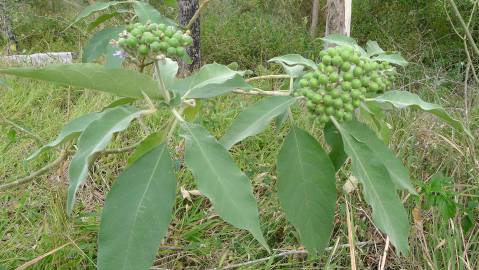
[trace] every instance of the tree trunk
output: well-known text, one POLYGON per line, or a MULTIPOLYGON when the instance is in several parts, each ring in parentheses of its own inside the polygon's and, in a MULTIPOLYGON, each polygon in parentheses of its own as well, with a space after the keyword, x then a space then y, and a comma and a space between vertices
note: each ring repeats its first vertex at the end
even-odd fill
POLYGON ((13 53, 17 51, 18 51, 19 48, 17 39, 13 32, 11 18, 9 17, 6 0, 0 0, 0 11, 1 29, 2 33, 6 39, 7 41, 7 54, 13 53))
POLYGON ((326 26, 325 36, 336 33, 339 34, 350 36, 351 18, 351 0, 328 0, 327 3, 326 26))
POLYGON ((311 22, 310 34, 311 38, 314 38, 316 35, 318 21, 319 5, 319 0, 313 0, 313 5, 312 9, 311 22))
MULTIPOLYGON (((194 23, 190 27, 191 36, 193 39, 193 45, 187 48, 187 52, 190 57, 192 61, 191 64, 189 64, 183 61, 179 61, 180 74, 185 75, 186 73, 194 71, 196 69, 200 68, 201 63, 200 52, 200 18, 198 17, 194 23)), ((179 24, 182 26, 187 26, 192 17, 193 17, 199 6, 198 4, 198 0, 178 0, 179 12, 179 24)))

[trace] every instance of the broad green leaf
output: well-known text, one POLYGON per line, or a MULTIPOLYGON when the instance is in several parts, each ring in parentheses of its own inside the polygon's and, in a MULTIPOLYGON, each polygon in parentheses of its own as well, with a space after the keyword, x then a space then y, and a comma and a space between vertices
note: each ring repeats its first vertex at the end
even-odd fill
POLYGON ((93 4, 88 6, 80 12, 70 26, 89 16, 94 13, 108 8, 115 5, 127 2, 128 1, 111 1, 107 2, 97 2, 93 4))
POLYGON ((382 105, 376 102, 367 102, 361 106, 359 111, 360 113, 361 119, 365 122, 373 124, 376 128, 378 135, 384 143, 389 144, 391 134, 390 125, 386 122, 384 110, 382 105))
POLYGON ((171 90, 177 94, 186 98, 209 98, 227 93, 239 88, 244 90, 248 90, 252 88, 250 85, 245 82, 240 72, 232 70, 223 65, 218 64, 208 64, 202 67, 199 72, 182 80, 178 80, 171 85, 171 90))
POLYGON ((372 100, 381 103, 385 103, 390 104, 397 108, 401 109, 407 107, 411 107, 420 109, 433 114, 450 125, 457 130, 461 132, 464 132, 473 139, 473 136, 469 130, 459 121, 453 118, 439 105, 423 101, 418 95, 405 91, 389 91, 381 95, 372 99, 372 100))
POLYGON ((378 160, 381 161, 388 171, 391 179, 397 188, 407 190, 413 194, 417 194, 415 189, 411 183, 408 171, 401 162, 395 155, 376 135, 374 131, 370 129, 367 125, 357 121, 349 121, 342 124, 342 127, 352 136, 357 140, 367 145, 370 149, 374 150, 374 153, 378 160))
POLYGON ((309 59, 307 59, 302 56, 298 54, 287 54, 289 55, 278 56, 280 57, 275 57, 269 60, 268 62, 272 62, 282 64, 284 68, 286 64, 286 67, 299 66, 303 66, 308 67, 314 70, 317 70, 318 68, 315 62, 309 59))
POLYGON ((99 234, 98 269, 133 270, 139 270, 148 269, 153 263, 162 240, 166 234, 172 217, 172 212, 175 201, 176 180, 172 162, 165 144, 161 144, 139 159, 122 173, 114 183, 106 199, 102 215, 99 234))
POLYGON ((280 115, 296 101, 296 98, 288 96, 271 96, 263 99, 259 102, 249 107, 242 112, 233 123, 226 133, 221 139, 220 142, 226 149, 230 149, 235 144, 243 140, 248 137, 253 136, 260 133, 267 128, 267 127, 274 118, 280 115))
POLYGON ((237 166, 228 151, 220 144, 203 127, 185 122, 182 125, 182 137, 186 139, 185 159, 186 164, 191 170, 200 191, 210 199, 216 212, 226 221, 239 228, 248 230, 263 246, 269 250, 268 246, 264 238, 260 227, 258 210, 252 188, 249 180, 237 166))
POLYGON ((366 51, 357 44, 356 40, 350 37, 344 35, 338 34, 331 34, 331 35, 321 38, 324 42, 341 46, 343 45, 348 46, 350 46, 354 48, 364 56, 368 56, 367 55, 366 51))
POLYGON ((105 65, 107 68, 114 69, 121 68, 124 60, 124 58, 116 55, 119 49, 117 46, 112 46, 114 45, 109 44, 106 49, 106 61, 105 65))
MULTIPOLYGON (((84 63, 92 61, 103 55, 109 54, 111 56, 118 48, 110 44, 111 39, 117 39, 119 34, 120 33, 125 30, 125 26, 116 26, 118 27, 106 28, 94 34, 90 39, 85 46, 83 50, 82 60, 84 63)), ((115 58, 122 59, 117 57, 115 58)))
POLYGON ((91 113, 84 115, 72 120, 63 127, 56 139, 49 143, 43 146, 29 156, 26 160, 27 162, 32 160, 39 155, 47 150, 57 146, 65 142, 73 139, 79 136, 91 122, 99 118, 104 114, 94 112, 96 113, 91 113))
POLYGON ((156 132, 152 133, 145 138, 130 156, 128 160, 128 165, 134 164, 137 160, 150 151, 165 141, 166 134, 162 131, 158 132, 156 132))
POLYGON ((156 23, 161 23, 174 26, 177 25, 176 22, 164 16, 157 10, 147 2, 134 2, 133 5, 135 12, 138 17, 139 21, 144 24, 145 23, 149 22, 156 23))
POLYGON ((379 61, 386 61, 390 63, 395 64, 402 66, 405 66, 409 63, 398 53, 383 53, 385 54, 380 54, 378 55, 373 57, 372 60, 379 61))
POLYGON ((94 159, 95 154, 105 149, 107 145, 110 141, 114 133, 119 132, 125 129, 129 126, 131 121, 141 115, 145 111, 141 111, 134 107, 130 106, 123 106, 105 110, 103 115, 94 121, 92 121, 79 137, 77 145, 78 150, 73 157, 69 167, 69 184, 67 204, 67 213, 70 215, 72 211, 75 199, 77 189, 85 180, 88 174, 88 169, 90 162, 94 159))
POLYGON ((98 26, 106 21, 119 15, 121 13, 115 11, 115 12, 103 14, 101 15, 96 19, 88 25, 87 30, 89 32, 96 28, 98 26))
POLYGON ((325 139, 328 144, 331 148, 329 155, 329 157, 334 166, 335 170, 338 171, 342 166, 346 160, 348 156, 344 151, 344 148, 341 136, 339 132, 336 128, 332 123, 333 122, 328 122, 325 126, 323 131, 325 139))
POLYGON ((278 178, 278 195, 281 205, 285 212, 287 218, 294 226, 299 233, 302 242, 308 251, 314 254, 324 250, 328 245, 334 225, 334 216, 337 198, 335 172, 333 165, 327 154, 318 142, 304 130, 294 127, 287 136, 278 156, 277 170, 278 178))
POLYGON ((390 177, 388 170, 384 164, 375 153, 375 149, 371 149, 368 145, 360 141, 353 136, 341 125, 336 126, 341 134, 346 151, 352 160, 352 167, 353 175, 363 184, 363 192, 365 200, 372 208, 372 218, 376 226, 390 237, 392 243, 400 253, 408 253, 408 238, 410 226, 407 214, 396 192, 396 188, 390 177))
POLYGON ((111 108, 117 107, 123 105, 132 104, 137 99, 131 98, 125 97, 127 98, 120 98, 112 102, 101 110, 105 110, 111 108))
POLYGON ((379 45, 377 41, 368 41, 366 45, 366 49, 368 56, 372 56, 385 53, 384 51, 379 45))
POLYGON ((171 88, 171 87, 177 79, 176 80, 176 76, 178 72, 179 67, 177 62, 169 58, 165 58, 165 59, 158 62, 158 65, 160 72, 161 77, 167 88, 171 88))
POLYGON ((61 84, 98 90, 114 94, 125 97, 139 98, 143 98, 142 91, 146 93, 150 98, 161 99, 162 97, 158 89, 157 82, 147 75, 139 73, 135 71, 123 69, 111 69, 99 64, 92 64, 88 63, 84 64, 52 65, 39 68, 32 68, 28 67, 22 68, 16 68, 0 69, 0 73, 41 80, 53 82, 61 84))
POLYGON ((275 117, 274 121, 275 127, 277 132, 281 131, 280 130, 284 125, 288 119, 289 117, 290 110, 289 108, 285 110, 282 113, 275 117))

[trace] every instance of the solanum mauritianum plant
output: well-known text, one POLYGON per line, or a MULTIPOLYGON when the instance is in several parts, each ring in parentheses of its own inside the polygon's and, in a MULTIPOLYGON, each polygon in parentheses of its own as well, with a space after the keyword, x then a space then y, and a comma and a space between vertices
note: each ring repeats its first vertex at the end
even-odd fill
MULTIPOLYGON (((237 166, 228 150, 237 143, 264 130, 274 119, 289 117, 292 123, 288 135, 284 139, 277 159, 278 197, 287 218, 298 232, 301 241, 311 254, 316 254, 327 246, 332 232, 337 196, 336 173, 350 157, 352 174, 361 182, 364 199, 372 207, 372 218, 376 226, 390 238, 391 242, 399 253, 406 253, 408 249, 409 222, 407 214, 398 196, 398 189, 415 193, 407 170, 378 136, 385 127, 383 108, 389 106, 400 108, 415 107, 433 113, 459 131, 470 135, 469 131, 445 112, 440 106, 424 102, 416 94, 392 90, 397 65, 406 65, 405 61, 399 54, 384 52, 376 42, 367 42, 365 51, 351 38, 335 35, 323 39, 324 43, 337 45, 321 52, 319 64, 295 54, 276 57, 269 61, 283 65, 285 73, 281 78, 289 78, 289 90, 267 91, 253 88, 244 78, 244 74, 219 64, 207 64, 196 73, 182 79, 177 79, 178 66, 175 59, 185 56, 184 48, 192 43, 187 31, 179 29, 145 2, 126 1, 122 4, 134 4, 136 14, 129 25, 103 30, 93 36, 84 52, 84 60, 88 61, 106 54, 107 65, 86 63, 66 65, 55 65, 38 68, 15 68, 1 69, 0 73, 49 81, 106 92, 123 97, 99 112, 90 113, 75 119, 66 124, 56 139, 35 152, 28 160, 53 147, 76 145, 76 150, 71 160, 68 171, 69 184, 67 204, 67 214, 72 215, 77 188, 86 180, 89 166, 100 152, 104 151, 114 134, 125 130, 135 119, 157 113, 160 108, 166 108, 172 115, 161 133, 153 133, 142 140, 131 155, 127 166, 115 181, 106 198, 99 232, 98 269, 148 269, 153 262, 159 246, 168 229, 174 205, 177 179, 170 155, 170 140, 177 130, 186 143, 184 161, 193 174, 197 187, 211 202, 217 214, 228 223, 248 231, 266 249, 270 249, 260 227, 258 210, 249 179, 237 166), (230 93, 264 95, 263 99, 243 111, 218 141, 204 127, 186 120, 184 114, 195 110, 196 101, 230 93), (307 131, 295 126, 291 106, 298 106, 310 112, 311 120, 324 124, 324 136, 331 150, 328 154, 322 144, 307 131), (150 63, 153 67, 153 76, 116 66, 125 59, 136 65, 141 72, 150 63), (375 124, 372 128, 356 119, 368 119, 375 124)), ((122 2, 106 2, 89 7, 79 15, 80 19, 98 10, 117 5, 122 2)))

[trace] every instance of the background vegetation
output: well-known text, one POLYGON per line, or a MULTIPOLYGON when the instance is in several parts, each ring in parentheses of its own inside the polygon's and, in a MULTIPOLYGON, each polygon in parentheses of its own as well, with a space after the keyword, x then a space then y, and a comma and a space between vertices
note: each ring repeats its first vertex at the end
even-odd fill
MULTIPOLYGON (((386 265, 391 269, 479 269, 479 225, 477 205, 479 201, 479 144, 470 142, 428 115, 413 111, 392 111, 388 118, 391 128, 390 145, 408 167, 421 195, 403 197, 414 226, 411 238, 411 254, 399 258, 390 252, 386 265)), ((390 1, 353 1, 352 36, 363 42, 369 39, 378 41, 381 47, 400 51, 412 64, 406 69, 397 88, 417 93, 426 100, 439 103, 469 127, 477 138, 479 125, 478 86, 470 70, 461 30, 445 1, 418 1, 412 0, 390 1)), ((80 196, 81 211, 71 218, 66 218, 64 206, 66 185, 65 168, 40 178, 33 184, 0 194, 0 264, 11 269, 57 248, 62 248, 34 265, 31 269, 94 269, 96 257, 96 234, 104 193, 109 189, 111 181, 128 157, 124 155, 103 157, 93 166, 90 180, 82 189, 80 196)), ((280 69, 265 62, 272 57, 295 52, 315 59, 322 44, 309 37, 309 22, 310 0, 213 0, 202 16, 202 53, 204 62, 238 63, 241 69, 249 69, 258 74, 268 74, 280 69)), ((0 183, 25 174, 31 169, 55 158, 53 152, 27 166, 21 161, 37 147, 37 140, 51 140, 64 122, 83 113, 98 110, 112 101, 111 97, 95 92, 18 79, 2 78, 9 85, 0 89, 0 145, 0 183), (9 119, 17 125, 5 124, 9 119)), ((155 265, 171 269, 220 267, 269 255, 248 235, 235 229, 216 218, 211 211, 209 202, 202 197, 192 195, 191 200, 179 196, 172 225, 155 265)), ((87 4, 80 1, 8 1, 15 31, 19 39, 19 52, 73 51, 79 53, 88 35, 85 23, 66 29, 81 7, 87 4)), ((252 180, 259 205, 263 230, 270 246, 278 250, 299 249, 297 236, 281 214, 275 193, 275 175, 272 165, 284 133, 280 128, 271 128, 257 138, 247 140, 234 147, 235 159, 252 180)), ((255 265, 250 269, 324 269, 349 268, 349 250, 340 245, 347 243, 347 232, 343 215, 337 217, 331 247, 338 241, 338 248, 327 250, 320 259, 297 255, 274 259, 255 265)), ((356 190, 347 196, 352 204, 356 236, 358 241, 357 254, 360 269, 377 268, 384 249, 384 239, 369 221, 370 210, 363 203, 356 190)), ((204 103, 200 120, 217 136, 224 132, 239 111, 256 98, 226 96, 204 103)), ((129 145, 142 131, 141 127, 135 125, 127 134, 115 138, 114 147, 129 145)), ((463 0, 456 2, 467 22, 475 1, 463 0)), ((469 19, 473 35, 479 41, 479 15, 469 19)), ((149 1, 167 14, 175 16, 176 10, 157 1, 149 1)), ((307 119, 303 119, 303 125, 320 136, 320 132, 307 119)), ((192 191, 191 176, 177 186, 192 191)), ((182 146, 178 141, 177 162, 181 166, 182 146)), ((479 56, 471 55, 473 66, 479 67, 479 56)), ((145 123, 154 129, 162 118, 145 123)), ((344 201, 338 201, 338 209, 344 213, 344 201)), ((341 172, 343 181, 349 176, 345 170, 341 172)), ((266 88, 280 86, 271 82, 266 88)), ((320 24, 319 33, 323 32, 325 26, 320 24)))

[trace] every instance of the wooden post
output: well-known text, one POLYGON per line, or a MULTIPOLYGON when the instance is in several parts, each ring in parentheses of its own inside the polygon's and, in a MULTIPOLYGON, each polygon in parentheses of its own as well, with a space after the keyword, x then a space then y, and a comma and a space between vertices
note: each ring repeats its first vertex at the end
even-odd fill
POLYGON ((351 0, 328 0, 327 2, 326 27, 325 36, 336 33, 345 35, 350 36, 351 28, 351 14, 352 4, 351 0))
MULTIPOLYGON (((197 18, 190 28, 191 36, 193 39, 193 45, 187 48, 187 52, 191 59, 193 63, 188 64, 183 61, 179 61, 180 74, 184 75, 188 72, 191 72, 196 69, 200 68, 201 64, 200 43, 200 18, 197 18)), ((178 0, 179 12, 179 24, 183 26, 187 26, 189 22, 199 7, 198 0, 178 0)))
POLYGON ((311 15, 311 21, 310 34, 311 38, 314 38, 316 35, 317 26, 318 22, 319 4, 319 0, 313 0, 313 3, 311 15))

